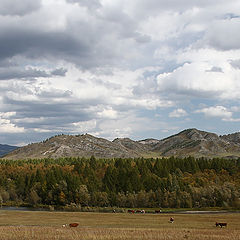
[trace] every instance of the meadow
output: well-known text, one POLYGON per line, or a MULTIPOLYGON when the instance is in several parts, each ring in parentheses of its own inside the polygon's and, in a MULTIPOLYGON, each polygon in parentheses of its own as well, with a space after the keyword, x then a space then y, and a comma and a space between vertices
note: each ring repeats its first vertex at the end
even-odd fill
POLYGON ((185 239, 198 240, 202 239, 205 240, 240 240, 240 213, 234 213, 200 214, 142 214, 117 213, 63 212, 23 211, 12 211, 0 210, 0 240, 12 240, 19 239, 28 240, 32 239, 37 240, 48 240, 52 239, 65 240, 71 240, 75 239, 84 240, 122 240, 129 239, 152 240, 156 239, 163 240, 187 240, 185 239), (63 227, 61 225, 72 222, 76 222, 80 225, 75 228, 63 227), (227 228, 217 228, 214 223, 217 222, 228 222, 227 228), (170 216, 175 218, 174 223, 169 223, 170 216))

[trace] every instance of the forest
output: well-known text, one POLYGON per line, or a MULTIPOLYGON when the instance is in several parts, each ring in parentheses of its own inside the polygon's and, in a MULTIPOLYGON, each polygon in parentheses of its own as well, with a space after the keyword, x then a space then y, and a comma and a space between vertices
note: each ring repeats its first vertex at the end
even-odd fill
POLYGON ((198 208, 211 207, 240 208, 240 159, 233 160, 216 158, 210 159, 196 159, 192 157, 182 158, 172 157, 168 158, 146 159, 142 158, 136 159, 98 159, 92 157, 88 159, 84 158, 65 158, 53 159, 19 160, 17 161, 0 159, 0 205, 7 205, 48 206, 60 207, 69 206, 75 206, 80 209, 84 207, 148 208, 198 208))

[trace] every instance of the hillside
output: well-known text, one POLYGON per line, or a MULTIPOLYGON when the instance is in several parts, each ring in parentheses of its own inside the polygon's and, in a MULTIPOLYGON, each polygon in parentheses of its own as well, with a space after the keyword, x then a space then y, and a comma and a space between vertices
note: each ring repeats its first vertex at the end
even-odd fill
POLYGON ((128 149, 139 153, 139 154, 142 153, 149 153, 147 152, 151 151, 151 147, 148 145, 147 144, 145 145, 140 142, 131 140, 132 139, 126 138, 117 138, 113 140, 113 143, 115 143, 128 149))
POLYGON ((56 136, 39 143, 34 143, 20 148, 8 154, 5 158, 10 159, 18 159, 41 158, 48 158, 71 157, 76 157, 78 156, 83 157, 87 157, 94 156, 98 158, 119 158, 136 157, 140 156, 139 153, 133 150, 126 148, 122 145, 107 140, 102 138, 98 138, 88 134, 78 135, 74 136, 70 135, 62 135, 56 136))
POLYGON ((8 159, 50 158, 69 157, 87 157, 94 156, 98 158, 132 158, 146 156, 150 157, 173 156, 185 157, 190 155, 196 157, 220 157, 235 158, 240 157, 240 133, 236 133, 220 136, 216 134, 196 129, 188 129, 176 134, 161 140, 153 139, 149 139, 134 141, 128 138, 117 138, 112 141, 107 140, 103 138, 98 138, 88 134, 72 136, 74 135, 62 135, 56 136, 39 143, 35 143, 19 148, 4 157, 8 159))
POLYGON ((187 129, 177 134, 164 139, 160 141, 152 147, 152 151, 159 152, 164 156, 189 156, 189 155, 197 157, 230 157, 230 156, 234 157, 240 156, 240 143, 239 139, 240 133, 236 133, 222 136, 219 136, 216 134, 195 129, 187 129))

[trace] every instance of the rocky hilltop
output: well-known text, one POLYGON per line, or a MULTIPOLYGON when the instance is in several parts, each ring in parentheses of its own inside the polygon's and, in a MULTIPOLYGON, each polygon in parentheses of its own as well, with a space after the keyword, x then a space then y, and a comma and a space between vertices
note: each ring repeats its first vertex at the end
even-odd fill
POLYGON ((10 153, 3 158, 11 159, 48 158, 71 157, 78 157, 76 156, 85 157, 89 157, 94 156, 98 158, 120 158, 135 157, 139 157, 139 153, 133 150, 127 148, 115 142, 112 142, 102 138, 98 138, 88 134, 82 135, 59 135, 51 138, 39 143, 34 143, 20 148, 10 153))
POLYGON ((151 150, 155 152, 160 152, 164 156, 189 156, 189 155, 197 157, 221 157, 240 156, 240 140, 239 142, 240 133, 230 134, 226 136, 219 136, 216 134, 195 129, 187 129, 177 134, 164 139, 153 145, 151 150))
POLYGON ((87 157, 94 156, 98 158, 131 158, 149 156, 147 157, 175 156, 186 157, 184 156, 205 157, 222 157, 235 158, 240 157, 240 133, 236 133, 220 136, 216 134, 196 129, 187 129, 177 134, 161 140, 153 139, 147 139, 138 141, 134 141, 128 138, 117 138, 112 141, 107 140, 103 138, 99 138, 88 134, 78 135, 59 135, 51 138, 39 143, 34 143, 17 149, 9 153, 3 158, 12 159, 47 158, 72 157, 87 157))

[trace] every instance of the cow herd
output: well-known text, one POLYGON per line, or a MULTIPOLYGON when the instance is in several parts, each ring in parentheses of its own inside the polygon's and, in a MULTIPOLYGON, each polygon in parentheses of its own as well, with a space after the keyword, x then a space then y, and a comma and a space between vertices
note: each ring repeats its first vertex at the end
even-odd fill
MULTIPOLYGON (((140 213, 145 214, 145 210, 134 210, 130 209, 129 208, 128 213, 140 213)), ((70 228, 79 226, 79 224, 77 223, 71 223, 69 224, 65 224, 61 226, 64 227, 70 227, 70 228)), ((227 227, 227 223, 225 222, 217 222, 215 223, 216 227, 227 227)), ((169 223, 173 223, 174 222, 174 218, 172 217, 170 217, 169 222, 169 223)), ((162 211, 160 210, 156 210, 155 213, 159 213, 162 211)))
POLYGON ((133 210, 129 209, 128 212, 129 213, 140 213, 145 214, 145 210, 133 210))

